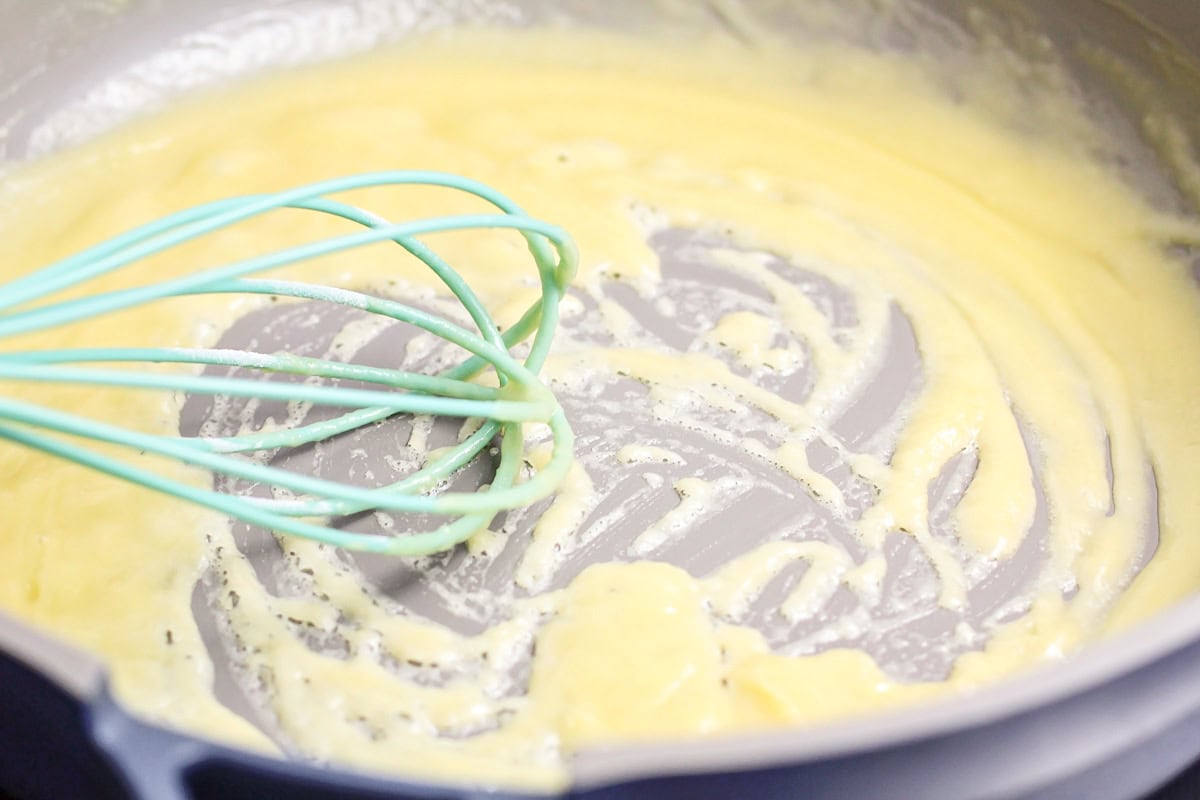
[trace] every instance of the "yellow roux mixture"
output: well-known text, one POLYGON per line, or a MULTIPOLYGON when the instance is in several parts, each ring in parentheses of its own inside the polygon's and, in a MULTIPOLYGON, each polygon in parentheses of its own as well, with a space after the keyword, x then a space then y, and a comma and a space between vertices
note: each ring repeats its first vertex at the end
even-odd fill
MULTIPOLYGON (((578 469, 537 528, 516 580, 531 593, 503 624, 465 637, 379 602, 344 562, 306 542, 288 542, 319 593, 277 598, 261 588, 221 519, 8 445, 0 445, 0 607, 104 656, 119 696, 140 714, 256 748, 274 745, 216 702, 209 689, 213 673, 188 605, 204 567, 223 569, 240 600, 224 610, 245 645, 248 668, 270 676, 269 706, 281 736, 310 757, 379 770, 546 787, 562 784, 570 754, 593 744, 816 722, 973 687, 1063 654, 1172 602, 1200 585, 1200 302, 1187 266, 1170 257, 1169 245, 1200 236, 1194 224, 1154 210, 1112 170, 1088 157, 1100 140, 1068 104, 1044 106, 1018 133, 1003 120, 1002 84, 949 101, 917 65, 836 46, 789 54, 693 45, 692 54, 561 33, 451 39, 237 87, 174 108, 4 179, 0 268, 4 280, 132 225, 195 202, 372 169, 421 168, 460 172, 495 186, 576 236, 584 257, 578 286, 595 300, 618 344, 602 349, 563 337, 546 373, 561 385, 622 372, 646 382, 665 412, 683 395, 732 410, 755 407, 783 420, 791 434, 779 447, 746 441, 745 449, 791 475, 837 514, 848 514, 836 484, 807 466, 805 445, 822 440, 879 490, 875 503, 853 525, 866 559, 822 541, 772 541, 705 576, 653 561, 653 552, 721 501, 721 481, 680 480, 679 506, 633 541, 635 563, 594 565, 559 592, 539 592, 598 488, 578 469), (840 586, 875 604, 887 573, 881 542, 890 531, 913 536, 938 573, 938 602, 952 610, 965 603, 964 554, 1002 560, 1012 556, 1034 521, 1035 464, 1050 515, 1045 558, 1025 614, 982 637, 943 683, 907 684, 888 677, 865 652, 841 648, 794 658, 772 653, 759 633, 731 622, 789 563, 811 567, 778 612, 795 620, 816 615, 840 586), (659 271, 646 235, 667 226, 719 230, 734 243, 707 255, 767 287, 779 311, 777 320, 742 311, 714 321, 709 345, 747 363, 784 371, 809 358, 819 379, 805 404, 789 403, 744 379, 711 354, 672 355, 635 346, 637 324, 607 302, 602 276, 617 277, 653 298, 659 271), (873 368, 893 305, 910 319, 923 360, 921 390, 907 408, 891 460, 836 444, 827 422, 852 399, 843 390, 873 368), (764 251, 817 270, 854 294, 859 323, 839 337, 811 299, 764 268, 764 251), (928 486, 952 457, 973 450, 980 464, 954 514, 957 543, 929 535, 928 486), (428 663, 480 662, 473 678, 433 687, 399 678, 381 656, 428 663), (310 651, 287 618, 346 635, 349 655, 339 658, 310 651), (494 678, 537 642, 527 694, 498 697, 494 678), (1129 585, 1155 514, 1162 533, 1156 557, 1129 585), (777 345, 781 325, 808 349, 777 345), (1028 453, 1017 420, 1032 434, 1028 453)), ((236 316, 256 307, 191 300, 39 336, 27 345, 211 343, 236 316)), ((518 241, 499 235, 435 241, 505 319, 533 296, 532 271, 518 241)), ((178 398, 8 385, 6 391, 147 430, 176 430, 178 398)), ((220 261, 339 228, 287 213, 151 266, 161 271, 220 261)), ((354 286, 423 285, 429 279, 389 249, 315 264, 305 276, 354 286)), ((394 220, 476 207, 411 191, 369 192, 350 199, 394 220)), ((630 437, 620 464, 680 461, 677 453, 630 437)), ((502 548, 504 534, 489 534, 472 552, 502 548)), ((163 465, 204 485, 210 479, 163 465)))

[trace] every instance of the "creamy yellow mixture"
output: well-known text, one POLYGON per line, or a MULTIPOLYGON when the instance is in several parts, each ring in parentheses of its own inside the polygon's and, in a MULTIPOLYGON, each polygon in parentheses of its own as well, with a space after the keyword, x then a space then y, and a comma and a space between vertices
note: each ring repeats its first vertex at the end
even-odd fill
MULTIPOLYGON (((209 199, 361 171, 409 167, 460 172, 493 185, 577 237, 584 260, 567 321, 591 314, 612 339, 603 345, 564 333, 545 372, 557 387, 585 386, 621 374, 644 382, 657 414, 685 418, 697 408, 772 417, 781 432, 772 442, 694 427, 785 475, 855 534, 855 548, 803 532, 761 543, 714 571, 694 575, 654 559, 740 489, 738 476, 689 475, 654 488, 671 502, 661 518, 634 533, 620 563, 593 565, 559 591, 545 590, 605 488, 581 463, 538 524, 515 573, 522 594, 507 621, 465 637, 385 602, 336 554, 304 542, 286 543, 310 588, 276 596, 263 589, 223 520, 85 471, 0 443, 0 607, 104 656, 120 698, 147 717, 256 747, 274 746, 210 694, 212 671, 188 604, 204 570, 223 571, 237 599, 221 611, 243 642, 242 668, 261 679, 274 735, 308 757, 415 775, 553 787, 566 779, 566 759, 589 744, 815 722, 977 686, 1074 651, 1108 630, 1160 609, 1200 585, 1200 302, 1187 266, 1171 257, 1170 244, 1200 237, 1197 226, 1153 209, 1091 154, 1098 139, 1068 103, 1017 130, 996 111, 1007 88, 980 80, 953 101, 914 63, 835 46, 790 53, 693 44, 688 52, 561 32, 460 37, 274 78, 192 101, 5 178, 1 192, 0 278, 6 279, 161 213, 209 199), (884 601, 889 533, 911 537, 936 573, 936 603, 951 612, 968 606, 974 571, 1011 558, 1034 525, 1040 491, 1047 514, 1046 542, 1020 614, 993 629, 961 631, 971 646, 944 682, 904 683, 853 646, 777 651, 743 617, 768 584, 793 565, 810 565, 774 612, 791 622, 818 618, 840 591, 868 610, 884 601), (714 233, 696 254, 762 288, 772 309, 730 309, 706 321, 701 343, 684 354, 648 345, 639 322, 612 299, 619 283, 656 302, 661 272, 647 238, 673 227, 714 233), (830 426, 881 360, 894 308, 907 317, 921 353, 921 381, 890 441, 851 447, 830 426), (964 452, 979 461, 951 518, 953 538, 932 534, 929 485, 964 452), (854 299, 855 319, 836 325, 828 309, 769 267, 776 257, 825 277, 854 299), (808 463, 815 442, 875 491, 861 514, 840 483, 808 463), (806 367, 816 378, 804 401, 785 400, 761 378, 806 367), (445 685, 411 680, 400 667, 411 662, 462 669, 445 685), (341 634, 347 651, 336 656, 309 648, 300 628, 341 634), (526 692, 502 678, 536 645, 526 692), (1134 581, 1133 571, 1156 524, 1162 533, 1156 556, 1134 581)), ((191 299, 0 347, 152 343, 208 344, 254 304, 191 299)), ((518 240, 490 235, 435 242, 507 322, 536 291, 518 240)), ((178 428, 178 397, 5 385, 1 390, 154 432, 178 428)), ((286 213, 146 266, 162 274, 340 230, 336 225, 286 213)), ((405 291, 432 284, 402 257, 382 248, 306 267, 311 279, 405 291)), ((393 220, 466 209, 471 204, 418 192, 370 191, 349 199, 393 220)), ((619 471, 688 464, 675 449, 632 433, 607 466, 619 471)), ((471 559, 496 558, 507 538, 499 531, 472 542, 471 559)), ((209 477, 162 465, 204 486, 209 477)))

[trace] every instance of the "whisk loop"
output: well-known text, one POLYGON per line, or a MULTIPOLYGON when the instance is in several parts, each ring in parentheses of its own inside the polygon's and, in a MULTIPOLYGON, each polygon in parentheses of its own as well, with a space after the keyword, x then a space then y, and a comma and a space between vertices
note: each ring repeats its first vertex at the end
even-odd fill
POLYGON ((231 198, 196 206, 142 226, 0 286, 0 339, 60 326, 173 297, 218 294, 272 295, 341 305, 416 326, 466 351, 465 360, 440 374, 431 375, 289 354, 201 348, 92 348, 0 352, 0 380, 65 383, 302 402, 349 409, 337 417, 288 428, 250 432, 231 437, 165 436, 131 430, 82 416, 0 396, 0 437, 270 529, 348 549, 416 557, 449 549, 489 525, 500 511, 526 506, 553 493, 564 477, 572 459, 573 436, 559 403, 537 375, 548 355, 557 325, 559 304, 577 267, 574 243, 563 229, 528 216, 511 200, 485 185, 457 175, 423 171, 388 171, 332 179, 276 193, 231 198), (481 425, 457 444, 433 454, 419 469, 390 485, 372 488, 296 473, 261 463, 263 455, 324 440, 368 426, 399 413, 482 419, 481 425), (363 226, 362 230, 148 284, 58 301, 47 298, 195 239, 284 207, 340 217, 363 226), (316 258, 390 240, 423 262, 461 302, 477 331, 397 301, 342 288, 250 276, 316 258), (541 295, 504 333, 460 274, 419 238, 431 233, 507 228, 524 236, 539 276, 541 295), (456 215, 394 223, 329 196, 357 189, 401 185, 439 187, 476 196, 495 207, 496 213, 456 215), (196 487, 85 447, 85 441, 101 442, 168 458, 295 495, 291 499, 247 497, 196 487), (349 532, 315 520, 376 510, 455 517, 434 530, 396 535, 349 532), (208 374, 175 374, 97 365, 208 365, 360 383, 372 388, 281 382, 208 374), (443 482, 477 458, 498 436, 500 457, 491 485, 476 492, 437 491, 443 482), (521 483, 517 481, 524 459, 526 422, 548 425, 554 449, 543 468, 521 483), (486 386, 470 380, 489 368, 495 371, 498 387, 486 386), (519 361, 510 350, 532 336, 526 357, 519 361))

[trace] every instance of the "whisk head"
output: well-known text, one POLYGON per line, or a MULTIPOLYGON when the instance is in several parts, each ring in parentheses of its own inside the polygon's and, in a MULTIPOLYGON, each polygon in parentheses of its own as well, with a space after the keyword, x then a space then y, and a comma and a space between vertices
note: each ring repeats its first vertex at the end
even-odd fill
POLYGON ((196 206, 134 229, 0 286, 0 340, 176 297, 215 294, 269 295, 341 305, 418 327, 466 351, 462 362, 436 376, 294 354, 225 349, 158 347, 0 351, 0 381, 54 382, 310 403, 339 408, 339 415, 317 422, 223 437, 162 435, 137 431, 0 395, 0 437, 221 512, 254 525, 348 549, 402 556, 422 556, 449 549, 487 526, 502 511, 528 505, 552 493, 564 478, 572 460, 573 436, 557 400, 537 375, 550 350, 558 319, 558 306, 578 264, 575 246, 565 230, 529 216, 505 196, 481 183, 453 174, 419 171, 388 171, 338 178, 275 193, 231 198, 196 206), (295 473, 267 464, 262 456, 349 433, 399 413, 480 419, 482 423, 455 445, 431 454, 420 468, 391 485, 371 487, 295 473), (57 300, 52 297, 208 234, 284 208, 343 218, 361 226, 361 230, 134 287, 57 300), (396 300, 338 287, 249 276, 381 242, 394 242, 426 265, 464 306, 475 331, 396 300), (419 238, 429 233, 507 228, 525 237, 542 293, 503 333, 462 275, 419 238), (438 187, 475 196, 494 207, 494 212, 393 222, 331 197, 355 189, 400 185, 438 187), (271 488, 273 497, 248 497, 190 485, 87 447, 95 441, 161 456, 271 488), (449 519, 434 530, 404 534, 351 532, 320 520, 370 511, 441 515, 449 519), (446 481, 498 440, 499 460, 490 485, 473 492, 439 491, 446 481), (552 436, 552 453, 544 467, 523 481, 526 423, 546 424, 552 436), (260 375, 180 374, 143 368, 156 363, 235 368, 260 375), (333 381, 288 383, 261 379, 271 372, 333 381), (495 387, 471 381, 489 369, 495 373, 495 387), (528 339, 528 354, 517 359, 512 348, 528 339))

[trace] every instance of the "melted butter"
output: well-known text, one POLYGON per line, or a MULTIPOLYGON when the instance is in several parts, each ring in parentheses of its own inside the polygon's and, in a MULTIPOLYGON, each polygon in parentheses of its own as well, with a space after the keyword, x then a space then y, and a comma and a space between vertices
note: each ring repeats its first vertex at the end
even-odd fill
MULTIPOLYGON (((177 108, 8 178, 1 195, 6 232, 0 254, 5 279, 159 214, 196 202, 346 173, 406 166, 462 172, 496 186, 576 234, 585 257, 579 282, 613 344, 563 343, 546 371, 564 386, 624 375, 645 383, 658 414, 777 466, 851 528, 864 557, 821 540, 764 542, 706 576, 654 562, 592 565, 563 588, 518 600, 507 619, 474 636, 458 633, 392 606, 335 554, 304 541, 287 544, 313 591, 275 596, 264 590, 221 519, 1 443, 0 606, 103 655, 124 702, 150 717, 254 747, 271 748, 263 736, 218 704, 209 690, 213 672, 189 609, 193 585, 206 568, 226 573, 223 613, 244 644, 243 667, 270 689, 262 700, 278 733, 309 757, 410 774, 537 786, 562 784, 568 755, 587 745, 821 721, 978 686, 1077 649, 1106 630, 1141 618, 1200 586, 1200 408, 1200 307, 1186 267, 1167 256, 1169 243, 1200 238, 1195 224, 1161 215, 1084 153, 1092 135, 1064 103, 1061 126, 1018 135, 970 102, 950 102, 910 64, 848 49, 729 51, 715 45, 701 56, 561 33, 533 33, 514 43, 483 36, 432 44, 245 86, 177 108), (988 634, 940 683, 905 683, 891 677, 865 652, 839 647, 785 656, 739 619, 779 576, 798 565, 805 571, 776 609, 791 621, 819 618, 840 590, 878 607, 889 575, 882 549, 889 535, 909 536, 937 571, 937 601, 950 610, 969 604, 970 564, 1011 558, 1033 526, 1038 480, 1049 508, 1046 558, 1024 614, 988 634), (661 276, 647 235, 670 227, 726 229, 734 241, 705 249, 704 258, 736 270, 769 293, 776 317, 736 310, 711 321, 705 352, 671 353, 644 345, 638 321, 604 293, 607 275, 652 298, 661 276), (827 426, 880 361, 892 306, 910 320, 922 355, 922 384, 894 441, 875 452, 838 444, 827 426), (804 264, 854 294, 857 324, 839 330, 808 295, 770 269, 773 257, 804 264), (932 531, 929 486, 950 460, 969 453, 979 461, 953 514, 953 542, 932 531), (878 495, 858 517, 840 488, 808 462, 809 443, 829 445, 878 495), (817 383, 805 402, 788 401, 745 374, 748 368, 790 369, 811 360, 817 383), (772 447, 704 422, 704 409, 768 415, 787 432, 772 447), (1162 533, 1156 559, 1128 586, 1155 513, 1162 533), (338 656, 313 651, 299 629, 342 637, 338 656), (527 691, 512 692, 508 676, 536 646, 527 691), (450 670, 439 684, 418 681, 403 670, 450 670), (113 194, 112 175, 137 190, 113 194), (777 344, 790 335, 808 351, 777 344)), ((208 344, 254 303, 191 299, 35 336, 24 345, 208 344)), ((535 290, 518 242, 486 233, 436 242, 507 324, 535 290)), ((549 585, 604 488, 578 466, 522 554, 518 583, 536 592, 549 585)), ((335 223, 284 213, 146 264, 145 270, 181 270, 340 230, 335 223)), ((16 395, 159 433, 175 429, 178 407, 170 398, 17 385, 16 395)), ((698 476, 662 485, 678 502, 636 537, 630 556, 647 556, 714 512, 741 478, 698 476)), ((430 278, 382 248, 300 269, 307 279, 429 292, 430 278)), ((430 214, 427 196, 368 191, 353 200, 396 220, 430 214)), ((632 432, 617 463, 676 462, 675 453, 632 432)), ((503 552, 508 537, 490 532, 471 544, 476 559, 503 552)), ((868 624, 848 617, 829 630, 850 640, 868 624)), ((205 485, 208 477, 164 464, 174 475, 205 485)), ((407 442, 415 453, 427 447, 425 426, 407 442)), ((438 213, 476 209, 450 197, 438 213)))

